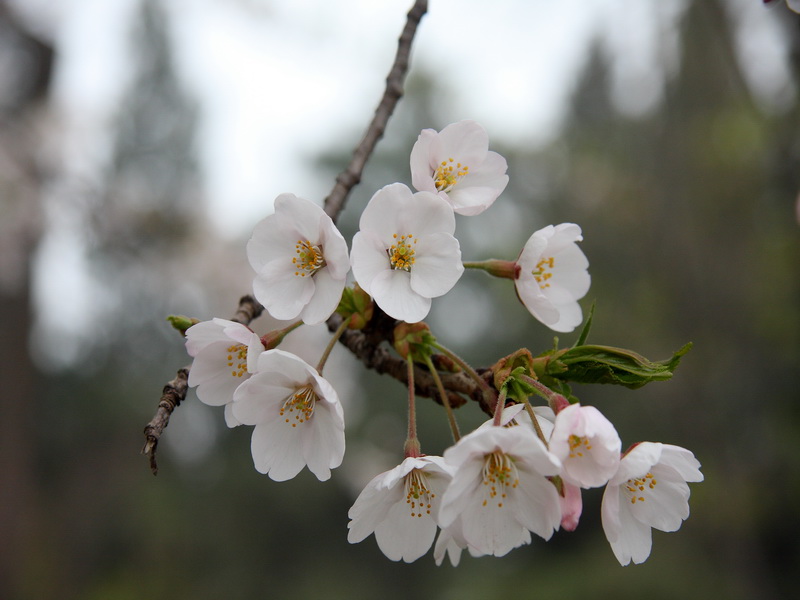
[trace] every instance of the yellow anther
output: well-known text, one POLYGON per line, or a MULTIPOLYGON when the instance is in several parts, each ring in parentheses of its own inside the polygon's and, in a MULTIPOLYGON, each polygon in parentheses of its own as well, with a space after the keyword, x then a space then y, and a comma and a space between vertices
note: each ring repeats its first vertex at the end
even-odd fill
POLYGON ((247 371, 247 346, 240 344, 235 344, 227 348, 227 367, 235 367, 231 372, 231 376, 241 378, 247 371))
POLYGON ((458 182, 459 180, 467 175, 469 171, 469 167, 458 162, 455 166, 453 165, 454 159, 450 158, 442 162, 433 175, 437 191, 449 192, 458 182))
POLYGON ((413 246, 417 240, 413 239, 413 234, 403 235, 399 236, 395 234, 392 236, 397 239, 397 243, 392 245, 387 251, 391 266, 394 270, 401 270, 410 271, 415 261, 415 253, 413 246))
MULTIPOLYGON (((500 498, 507 498, 506 492, 509 488, 514 489, 519 483, 518 475, 516 467, 512 458, 499 450, 485 456, 484 460, 483 475, 483 484, 489 486, 488 495, 489 499, 493 499, 499 495, 500 498)), ((503 503, 498 501, 498 507, 502 507, 503 503)), ((482 505, 486 507, 486 499, 482 505)))
POLYGON ((316 401, 318 397, 310 385, 307 385, 296 390, 296 392, 287 398, 279 412, 280 416, 288 415, 285 420, 286 424, 291 422, 292 412, 296 422, 291 423, 292 427, 309 421, 313 415, 316 401))
POLYGON ((307 275, 312 275, 326 264, 321 246, 314 245, 308 240, 299 240, 296 244, 296 257, 292 258, 292 262, 295 267, 295 276, 305 277, 307 275))
POLYGON ((540 260, 536 265, 536 269, 531 272, 541 289, 544 289, 550 287, 548 280, 552 278, 552 273, 548 272, 548 269, 554 269, 554 257, 548 257, 540 260))

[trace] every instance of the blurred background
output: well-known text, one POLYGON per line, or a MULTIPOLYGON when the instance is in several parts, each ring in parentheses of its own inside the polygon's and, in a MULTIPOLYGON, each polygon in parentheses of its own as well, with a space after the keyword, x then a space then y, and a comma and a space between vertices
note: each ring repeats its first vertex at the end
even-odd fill
MULTIPOLYGON (((229 318, 252 282, 243 247, 254 224, 269 213, 274 196, 289 191, 321 203, 363 132, 379 99, 410 2, 231 0, 0 0, 0 599, 408 598, 464 599, 570 597, 589 593, 598 598, 790 598, 800 561, 800 467, 795 456, 800 435, 800 241, 798 195, 800 188, 800 17, 778 1, 765 8, 760 0, 433 1, 418 31, 405 97, 338 224, 348 240, 354 234, 361 209, 377 188, 397 180, 409 183, 408 154, 420 130, 468 118, 480 121, 509 165, 510 185, 491 210, 456 224, 465 260, 515 257, 531 232, 547 224, 569 221, 582 225, 593 283, 583 307, 598 302, 590 342, 634 349, 652 359, 665 359, 689 340, 695 344, 671 380, 635 391, 599 386, 573 388, 583 403, 597 405, 618 427, 625 447, 639 440, 663 441, 692 449, 703 465, 706 481, 692 486, 691 517, 677 534, 654 533, 653 553, 644 565, 618 566, 598 520, 601 490, 587 492, 580 527, 497 558, 463 558, 460 567, 435 566, 430 553, 411 565, 389 562, 370 538, 357 545, 347 544, 347 510, 367 480, 401 461, 405 426, 405 390, 398 382, 361 369, 339 348, 325 370, 346 405, 347 447, 344 463, 325 484, 305 471, 291 482, 275 483, 253 470, 248 428, 225 429, 221 410, 199 404, 193 391, 175 413, 159 447, 159 475, 154 478, 139 451, 164 384, 188 361, 180 338, 163 319, 169 314, 229 318)), ((517 303, 510 284, 472 271, 436 303, 428 321, 440 340, 479 367, 524 345, 536 354, 552 346, 553 336, 517 303)), ((440 454, 449 443, 446 421, 437 405, 423 399, 419 419, 423 451, 440 454)), ((286 347, 315 361, 328 336, 322 326, 292 333, 286 347)), ((457 414, 463 430, 485 419, 469 404, 457 414)), ((262 334, 276 326, 264 316, 252 324, 262 334)))

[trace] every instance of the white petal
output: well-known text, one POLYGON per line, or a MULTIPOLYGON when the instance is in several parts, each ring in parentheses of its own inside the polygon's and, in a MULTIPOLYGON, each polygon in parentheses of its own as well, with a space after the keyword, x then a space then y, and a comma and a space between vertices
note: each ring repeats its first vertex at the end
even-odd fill
POLYGON ((273 382, 258 373, 239 386, 233 396, 234 400, 232 409, 233 415, 239 422, 249 425, 255 425, 268 420, 277 419, 279 411, 284 403, 295 391, 294 386, 287 386, 285 381, 281 382, 273 382))
POLYGON ((281 417, 273 420, 260 423, 255 427, 251 440, 251 450, 256 470, 265 474, 275 481, 284 481, 292 478, 298 474, 305 465, 301 452, 301 446, 302 438, 297 428, 293 428, 284 422, 281 417))
POLYGON ((447 126, 438 134, 437 138, 432 144, 432 153, 442 160, 453 158, 458 162, 467 165, 472 169, 483 163, 488 151, 488 135, 485 129, 475 121, 464 120, 447 126))
MULTIPOLYGON (((409 232, 397 231, 402 225, 403 214, 407 212, 413 195, 408 187, 400 183, 394 183, 386 186, 377 191, 370 200, 362 213, 359 224, 359 230, 370 232, 376 236, 385 244, 390 244, 394 233, 402 234, 413 233, 409 232)), ((389 245, 384 245, 385 249, 389 245)))
POLYGON ((314 294, 315 288, 313 277, 309 276, 302 277, 297 275, 293 264, 285 259, 276 259, 265 265, 254 280, 253 286, 254 294, 274 318, 281 320, 288 320, 296 318, 314 294))
POLYGON ((395 561, 402 560, 406 562, 412 562, 426 553, 433 543, 437 528, 431 516, 423 511, 422 516, 412 515, 404 496, 399 501, 394 503, 391 507, 386 517, 375 529, 376 540, 382 552, 389 558, 395 561))
POLYGON ((562 515, 558 492, 553 484, 543 476, 537 473, 520 470, 519 484, 517 490, 520 497, 514 500, 512 507, 517 509, 517 520, 522 526, 548 541, 555 530, 559 528, 562 515))
POLYGON ((347 279, 334 279, 327 268, 323 268, 315 273, 313 277, 314 286, 314 294, 300 314, 305 324, 317 324, 327 320, 336 309, 340 301, 347 279))
POLYGON ((438 134, 434 129, 423 129, 412 149, 410 157, 410 167, 412 179, 412 185, 419 191, 429 191, 435 193, 436 189, 433 177, 434 168, 432 164, 436 162, 436 157, 431 157, 430 151, 432 142, 438 134))
POLYGON ((371 534, 384 519, 393 505, 402 499, 403 486, 388 488, 383 485, 386 473, 381 473, 370 481, 358 497, 348 513, 348 517, 352 520, 348 523, 348 542, 357 543, 362 541, 371 534))
POLYGON ((411 270, 410 287, 421 296, 432 298, 440 296, 448 292, 456 283, 464 271, 458 240, 446 233, 425 235, 419 239, 415 247, 416 253, 416 261, 411 270))
POLYGON ((203 349, 209 345, 216 342, 227 342, 228 338, 224 333, 224 327, 213 321, 205 321, 195 324, 186 330, 186 340, 185 344, 187 352, 190 356, 194 357, 203 349))
POLYGON ((387 271, 391 268, 385 245, 377 235, 368 231, 360 231, 354 236, 352 250, 350 258, 354 277, 358 283, 367 293, 372 294, 372 282, 378 274, 387 271))
POLYGON ((378 274, 372 281, 369 292, 383 311, 393 318, 411 323, 419 322, 426 317, 430 309, 431 298, 426 298, 413 291, 410 285, 410 274, 401 270, 387 270, 378 274))
POLYGON ((342 462, 345 449, 344 424, 337 414, 322 402, 317 402, 316 407, 310 421, 299 426, 298 429, 303 428, 302 454, 309 469, 320 481, 325 481, 330 478, 330 469, 338 467, 342 462))
POLYGON ((319 243, 319 222, 327 216, 321 207, 306 199, 288 193, 279 195, 274 202, 275 212, 286 229, 291 229, 297 234, 298 239, 292 240, 292 247, 298 240, 309 241, 313 244, 319 243))
POLYGON ((455 216, 449 203, 435 194, 425 191, 416 193, 406 202, 403 212, 398 215, 397 229, 393 232, 401 235, 410 233, 419 238, 431 234, 446 233, 452 235, 455 231, 455 216))

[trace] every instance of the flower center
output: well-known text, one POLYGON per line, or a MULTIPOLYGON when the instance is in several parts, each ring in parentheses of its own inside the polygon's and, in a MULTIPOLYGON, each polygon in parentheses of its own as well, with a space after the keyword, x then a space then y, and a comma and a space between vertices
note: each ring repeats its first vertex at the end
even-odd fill
POLYGON ((551 286, 547 281, 552 277, 552 273, 547 270, 554 268, 554 257, 550 257, 548 258, 543 258, 536 264, 536 269, 532 271, 532 274, 542 290, 551 286))
POLYGON ((412 244, 416 244, 417 240, 413 238, 413 234, 404 235, 398 236, 397 234, 393 234, 395 242, 387 251, 392 269, 399 270, 410 271, 415 261, 415 252, 412 244))
POLYGON ((418 469, 413 469, 405 478, 406 502, 410 508, 410 517, 421 517, 425 514, 431 515, 431 508, 433 500, 436 496, 429 488, 427 484, 427 477, 424 472, 418 469))
POLYGON ((506 491, 509 487, 513 489, 517 487, 519 483, 518 473, 516 467, 512 458, 500 451, 496 451, 486 455, 483 470, 483 485, 487 486, 488 498, 483 501, 483 506, 487 506, 489 500, 493 501, 497 500, 497 506, 503 508, 503 501, 507 496, 506 491))
POLYGON ((569 458, 573 458, 577 457, 580 458, 584 456, 584 451, 588 453, 593 448, 587 437, 583 436, 578 436, 573 434, 569 437, 568 441, 570 449, 569 458))
POLYGON ((652 490, 656 487, 657 482, 652 473, 648 473, 644 476, 639 478, 633 478, 628 480, 624 488, 629 492, 631 504, 634 504, 645 501, 646 490, 652 490))
POLYGON ((308 240, 299 240, 296 244, 296 257, 292 258, 292 262, 295 266, 295 276, 305 277, 307 274, 312 275, 318 270, 325 266, 326 264, 321 246, 314 245, 308 240))
POLYGON ((466 165, 462 165, 460 162, 456 163, 452 157, 447 160, 442 161, 435 171, 434 176, 435 184, 437 191, 444 192, 449 192, 458 182, 461 178, 467 176, 470 168, 466 165))
POLYGON ((296 392, 287 398, 279 412, 280 415, 285 417, 285 422, 290 424, 294 427, 310 420, 313 415, 317 395, 309 384, 296 390, 296 392))
POLYGON ((231 368, 231 376, 241 378, 247 371, 247 347, 242 344, 234 344, 227 348, 227 366, 231 368))

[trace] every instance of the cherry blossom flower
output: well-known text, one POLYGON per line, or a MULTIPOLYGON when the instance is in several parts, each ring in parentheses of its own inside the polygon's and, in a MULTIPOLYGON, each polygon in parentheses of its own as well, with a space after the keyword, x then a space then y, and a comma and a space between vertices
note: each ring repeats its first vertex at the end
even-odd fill
POLYGON ((577 224, 564 223, 556 226, 551 225, 537 231, 529 238, 516 262, 519 272, 515 285, 519 298, 535 318, 555 331, 562 332, 572 331, 582 322, 582 311, 577 301, 587 293, 590 285, 590 277, 587 270, 588 261, 575 242, 582 240, 581 229, 577 224))
POLYGON ((321 323, 335 311, 341 298, 349 268, 347 244, 327 214, 316 204, 292 194, 282 194, 275 199, 275 212, 257 224, 247 246, 248 260, 257 274, 253 286, 255 296, 273 317, 280 320, 288 320, 300 317, 307 324, 321 323))
POLYGON ((233 414, 242 424, 255 425, 251 441, 251 451, 256 469, 277 482, 294 478, 305 465, 321 482, 330 479, 330 469, 341 465, 345 447, 343 411, 335 390, 315 369, 296 356, 278 349, 262 352, 258 357, 254 374, 237 389, 234 395, 233 414))
POLYGON ((681 447, 659 443, 643 442, 636 445, 622 457, 617 473, 608 483, 603 497, 601 513, 603 527, 607 538, 617 559, 623 567, 632 561, 637 564, 644 562, 650 554, 652 541, 651 527, 666 532, 677 531, 690 512, 688 502, 690 492, 687 482, 698 482, 703 480, 700 464, 691 452, 681 447))
POLYGON ((358 283, 390 317, 408 322, 419 322, 429 313, 432 298, 443 295, 453 287, 463 272, 459 242, 453 235, 455 228, 455 217, 448 204, 434 194, 427 192, 412 193, 404 184, 397 183, 388 185, 376 192, 363 212, 360 221, 360 231, 354 236, 351 257, 353 273, 358 283))
POLYGON ((212 321, 206 321, 195 324, 186 331, 186 347, 188 354, 194 358, 189 374, 188 384, 191 388, 197 386, 197 396, 204 403, 213 406, 225 406, 225 418, 228 426, 232 427, 241 424, 233 416, 230 407, 236 388, 250 376, 248 372, 248 362, 252 363, 264 349, 259 336, 247 327, 239 323, 215 317, 212 321))
POLYGON ((566 482, 582 488, 598 487, 606 484, 617 471, 620 459, 621 441, 615 427, 595 407, 572 404, 563 409, 556 415, 554 428, 549 441, 549 450, 561 460, 563 467, 561 477, 566 482))
POLYGON ((484 128, 474 121, 465 120, 446 126, 440 133, 428 128, 421 132, 411 152, 410 163, 413 185, 417 190, 436 193, 451 204, 454 211, 463 215, 477 215, 487 209, 507 186, 508 181, 506 160, 498 154, 488 150, 488 136, 484 128))
POLYGON ((374 477, 358 497, 348 514, 350 520, 348 538, 349 543, 358 543, 374 532, 379 548, 390 560, 412 562, 426 553, 431 546, 436 535, 439 505, 445 489, 451 478, 451 474, 442 457, 435 456, 407 457, 398 467, 374 477))
POLYGON ((530 542, 530 532, 534 533, 547 540, 560 525, 561 511, 556 487, 545 477, 559 474, 561 467, 560 460, 550 453, 529 427, 521 426, 480 428, 465 436, 444 454, 445 462, 454 469, 453 479, 444 494, 440 511, 440 525, 444 528, 452 527, 457 518, 461 516, 461 530, 450 533, 457 545, 459 536, 477 553, 503 556, 514 548, 530 542))

